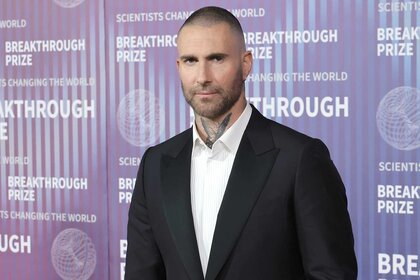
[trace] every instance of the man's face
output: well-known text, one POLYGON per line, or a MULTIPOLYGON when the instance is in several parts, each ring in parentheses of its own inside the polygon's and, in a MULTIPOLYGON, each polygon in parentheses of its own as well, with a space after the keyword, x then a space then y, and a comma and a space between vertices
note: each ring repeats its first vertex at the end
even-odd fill
POLYGON ((227 24, 223 23, 219 23, 208 26, 198 25, 186 25, 181 31, 178 38, 178 50, 179 56, 177 60, 177 64, 184 94, 186 100, 194 110, 197 115, 214 120, 224 116, 228 112, 235 110, 241 110, 244 108, 239 109, 238 99, 244 94, 243 84, 250 70, 251 64, 251 55, 243 50, 237 34, 233 32, 227 24))

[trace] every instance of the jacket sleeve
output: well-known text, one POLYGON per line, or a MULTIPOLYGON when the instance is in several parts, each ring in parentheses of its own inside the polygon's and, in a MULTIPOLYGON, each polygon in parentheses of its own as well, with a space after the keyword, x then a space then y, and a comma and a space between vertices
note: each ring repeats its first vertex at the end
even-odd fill
POLYGON ((295 192, 294 196, 296 221, 300 250, 307 279, 319 279, 350 280, 357 279, 357 264, 354 249, 354 242, 351 223, 347 207, 347 200, 344 186, 339 174, 330 157, 327 147, 319 140, 315 139, 303 149, 300 158, 295 180, 295 192))
POLYGON ((125 280, 132 280, 136 279, 149 280, 156 280, 165 279, 165 270, 161 255, 155 241, 152 229, 150 224, 148 212, 147 201, 144 182, 144 171, 147 160, 148 151, 146 151, 142 159, 138 172, 131 202, 129 210, 127 232, 127 248, 125 272, 125 280))

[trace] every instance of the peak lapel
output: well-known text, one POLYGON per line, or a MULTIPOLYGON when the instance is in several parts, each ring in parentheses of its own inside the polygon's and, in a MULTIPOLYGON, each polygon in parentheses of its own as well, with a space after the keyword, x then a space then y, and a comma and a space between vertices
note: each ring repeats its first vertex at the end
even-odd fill
POLYGON ((190 191, 190 170, 192 142, 191 138, 188 138, 187 142, 180 152, 175 155, 163 155, 161 161, 161 169, 162 191, 165 212, 167 221, 173 238, 181 259, 191 279, 204 279, 201 266, 194 228, 191 208, 190 191))
POLYGON ((205 280, 214 280, 217 276, 230 254, 247 220, 272 168, 274 162, 279 150, 274 147, 270 130, 263 118, 255 109, 252 117, 239 147, 234 163, 219 213, 214 234, 207 272, 205 280))

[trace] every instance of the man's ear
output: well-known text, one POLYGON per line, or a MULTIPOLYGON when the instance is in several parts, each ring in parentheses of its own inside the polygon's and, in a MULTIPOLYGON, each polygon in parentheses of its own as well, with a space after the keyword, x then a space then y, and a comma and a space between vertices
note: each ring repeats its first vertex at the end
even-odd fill
POLYGON ((253 59, 252 52, 250 51, 245 51, 243 55, 242 64, 242 69, 243 81, 245 81, 252 69, 253 59))

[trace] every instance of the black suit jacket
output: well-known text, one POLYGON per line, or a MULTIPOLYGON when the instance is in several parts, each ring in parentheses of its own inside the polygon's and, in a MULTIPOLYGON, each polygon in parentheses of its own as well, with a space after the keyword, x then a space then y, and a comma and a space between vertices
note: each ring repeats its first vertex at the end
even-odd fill
POLYGON ((265 118, 254 107, 252 115, 239 147, 218 215, 206 277, 203 276, 194 229, 191 207, 190 188, 190 169, 192 146, 192 128, 160 144, 147 150, 143 157, 138 173, 129 213, 125 280, 142 279, 206 280, 223 279, 233 280, 260 279, 264 280, 279 279, 357 279, 357 267, 353 244, 353 238, 344 186, 324 144, 319 140, 311 138, 265 118))

